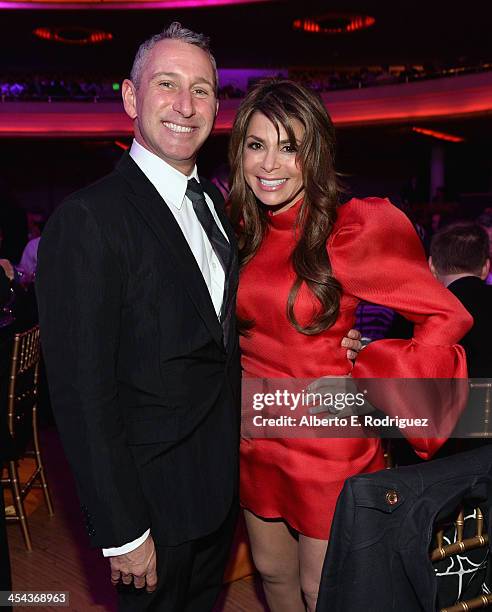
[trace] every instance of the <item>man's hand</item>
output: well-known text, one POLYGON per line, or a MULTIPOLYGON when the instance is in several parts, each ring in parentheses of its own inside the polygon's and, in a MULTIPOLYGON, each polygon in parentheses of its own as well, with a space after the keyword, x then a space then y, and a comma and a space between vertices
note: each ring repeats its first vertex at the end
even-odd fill
POLYGON ((124 584, 129 585, 133 580, 135 588, 142 589, 144 586, 149 593, 155 591, 157 584, 156 559, 156 553, 153 538, 149 535, 145 541, 138 547, 134 550, 126 554, 110 557, 111 575, 111 581, 114 586, 121 580, 124 584))
POLYGON ((357 358, 358 354, 362 347, 361 339, 361 335, 359 331, 355 329, 351 329, 343 339, 341 343, 342 347, 347 348, 347 359, 351 360, 355 360, 357 358))
POLYGON ((306 388, 306 392, 313 394, 313 402, 306 402, 306 406, 311 406, 308 410, 309 414, 314 415, 326 412, 344 418, 354 415, 363 415, 372 413, 375 410, 365 397, 362 403, 354 401, 354 397, 361 394, 354 379, 349 375, 345 376, 326 376, 316 379, 306 388), (327 404, 323 403, 316 403, 318 397, 336 397, 344 396, 348 400, 340 399, 327 404))
POLYGON ((6 275, 9 279, 9 280, 13 280, 14 276, 14 271, 13 267, 11 263, 8 259, 0 259, 0 267, 2 267, 6 275))

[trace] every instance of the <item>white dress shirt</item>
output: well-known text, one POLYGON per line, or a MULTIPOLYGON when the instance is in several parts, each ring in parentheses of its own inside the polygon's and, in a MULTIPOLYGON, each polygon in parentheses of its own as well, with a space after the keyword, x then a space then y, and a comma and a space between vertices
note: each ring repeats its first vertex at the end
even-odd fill
MULTIPOLYGON (((185 196, 188 180, 194 178, 199 182, 196 165, 190 176, 186 176, 168 164, 134 140, 130 151, 130 155, 154 186, 174 216, 184 235, 199 267, 208 288, 217 315, 219 315, 222 304, 224 289, 225 274, 220 261, 214 251, 210 242, 195 213, 191 200, 185 196)), ((213 203, 206 193, 205 200, 218 226, 227 238, 215 210, 213 203)))
MULTIPOLYGON (((207 286, 217 316, 219 316, 222 305, 224 290, 225 274, 221 264, 214 250, 194 211, 192 203, 185 195, 189 178, 194 178, 199 182, 196 165, 188 178, 134 140, 130 150, 130 155, 158 192, 164 201, 162 206, 167 205, 177 222, 193 254, 207 286)), ((135 549, 143 543, 150 533, 149 528, 141 537, 123 546, 103 549, 103 553, 105 557, 125 554, 135 549)), ((217 216, 213 203, 205 193, 205 200, 218 226, 227 238, 224 230, 217 216)))

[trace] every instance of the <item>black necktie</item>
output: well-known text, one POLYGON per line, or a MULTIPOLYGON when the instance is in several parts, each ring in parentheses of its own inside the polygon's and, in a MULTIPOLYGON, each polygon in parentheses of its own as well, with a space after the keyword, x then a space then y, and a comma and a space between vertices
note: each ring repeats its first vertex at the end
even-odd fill
MULTIPOLYGON (((196 179, 193 178, 188 180, 188 186, 186 191, 186 195, 192 203, 196 215, 209 240, 214 251, 220 262, 225 274, 223 301, 221 311, 220 317, 224 327, 228 297, 228 276, 231 259, 231 247, 228 241, 218 226, 205 200, 203 189, 196 179)), ((226 330, 224 330, 224 336, 227 337, 226 330)))
POLYGON ((186 196, 191 200, 195 213, 209 240, 215 253, 220 261, 226 277, 229 269, 231 254, 231 248, 228 241, 218 226, 205 200, 203 189, 196 179, 194 178, 188 180, 188 186, 186 192, 186 196))

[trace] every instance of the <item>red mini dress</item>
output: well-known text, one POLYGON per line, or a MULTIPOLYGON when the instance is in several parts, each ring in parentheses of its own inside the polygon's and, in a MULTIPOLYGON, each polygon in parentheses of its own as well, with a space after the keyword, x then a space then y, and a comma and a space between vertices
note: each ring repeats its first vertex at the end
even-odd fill
MULTIPOLYGON (((269 217, 268 231, 257 253, 242 271, 238 295, 238 315, 255 323, 248 336, 241 338, 243 375, 247 377, 315 379, 324 376, 351 376, 362 378, 467 378, 464 350, 456 344, 472 325, 472 318, 453 295, 435 280, 428 268, 421 242, 407 217, 387 200, 377 198, 351 199, 338 209, 338 217, 327 244, 334 276, 342 285, 340 312, 334 325, 320 334, 308 336, 298 332, 288 320, 286 306, 289 292, 295 279, 290 257, 296 242, 296 219, 301 201, 286 211, 269 217), (371 343, 359 355, 353 368, 340 341, 354 325, 356 308, 360 299, 392 308, 414 323, 414 337, 409 340, 382 340, 371 343)), ((240 451, 240 497, 243 506, 262 518, 281 518, 305 536, 327 540, 337 499, 345 480, 352 475, 384 469, 381 441, 375 438, 243 439, 240 451)), ((304 284, 300 289, 295 306, 297 320, 302 324, 309 323, 319 304, 304 284)), ((417 440, 414 446, 421 457, 430 457, 443 441, 417 440)))

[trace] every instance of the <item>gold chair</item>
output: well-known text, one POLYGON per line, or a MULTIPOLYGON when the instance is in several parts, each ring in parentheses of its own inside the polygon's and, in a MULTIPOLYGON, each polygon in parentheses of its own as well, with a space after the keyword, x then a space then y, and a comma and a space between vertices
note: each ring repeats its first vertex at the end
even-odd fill
MULTIPOLYGON (((430 553, 431 562, 437 562, 458 555, 462 555, 474 549, 488 547, 488 535, 484 529, 484 517, 479 507, 474 509, 475 517, 475 534, 465 538, 464 529, 465 512, 463 508, 458 509, 454 517, 454 525, 455 541, 445 545, 445 528, 438 528, 435 532, 435 540, 436 546, 430 553)), ((469 438, 462 441, 467 449, 474 443, 469 439, 487 439, 492 437, 492 383, 485 380, 481 381, 476 380, 470 382, 470 401, 466 411, 474 411, 470 414, 465 414, 464 418, 470 418, 466 422, 462 432, 469 438)), ((485 593, 470 599, 458 601, 453 605, 442 608, 440 612, 462 612, 470 610, 487 608, 492 606, 492 594, 485 593)))
POLYGON ((8 477, 2 479, 1 484, 9 488, 12 494, 14 513, 5 515, 7 522, 19 522, 27 550, 32 551, 32 544, 24 504, 24 500, 32 488, 42 488, 46 505, 50 516, 54 515, 53 506, 43 464, 37 426, 37 406, 38 376, 40 353, 40 340, 39 325, 27 331, 14 336, 7 404, 8 428, 13 439, 16 452, 16 458, 9 461, 7 467, 8 477), (34 460, 34 469, 25 483, 21 483, 19 475, 18 459, 31 456, 34 460), (33 450, 27 450, 28 445, 32 442, 33 450))
MULTIPOLYGON (((474 511, 475 533, 472 537, 465 537, 465 511, 462 506, 455 515, 454 528, 455 537, 453 542, 445 545, 445 530, 452 524, 449 522, 435 531, 435 540, 436 546, 430 553, 430 560, 434 563, 458 555, 462 556, 466 553, 475 549, 480 548, 488 549, 488 535, 484 529, 484 518, 482 512, 478 506, 474 511)), ((484 593, 470 599, 463 600, 459 600, 454 604, 440 609, 440 612, 467 612, 465 611, 490 607, 492 604, 492 594, 486 594, 484 593)))

